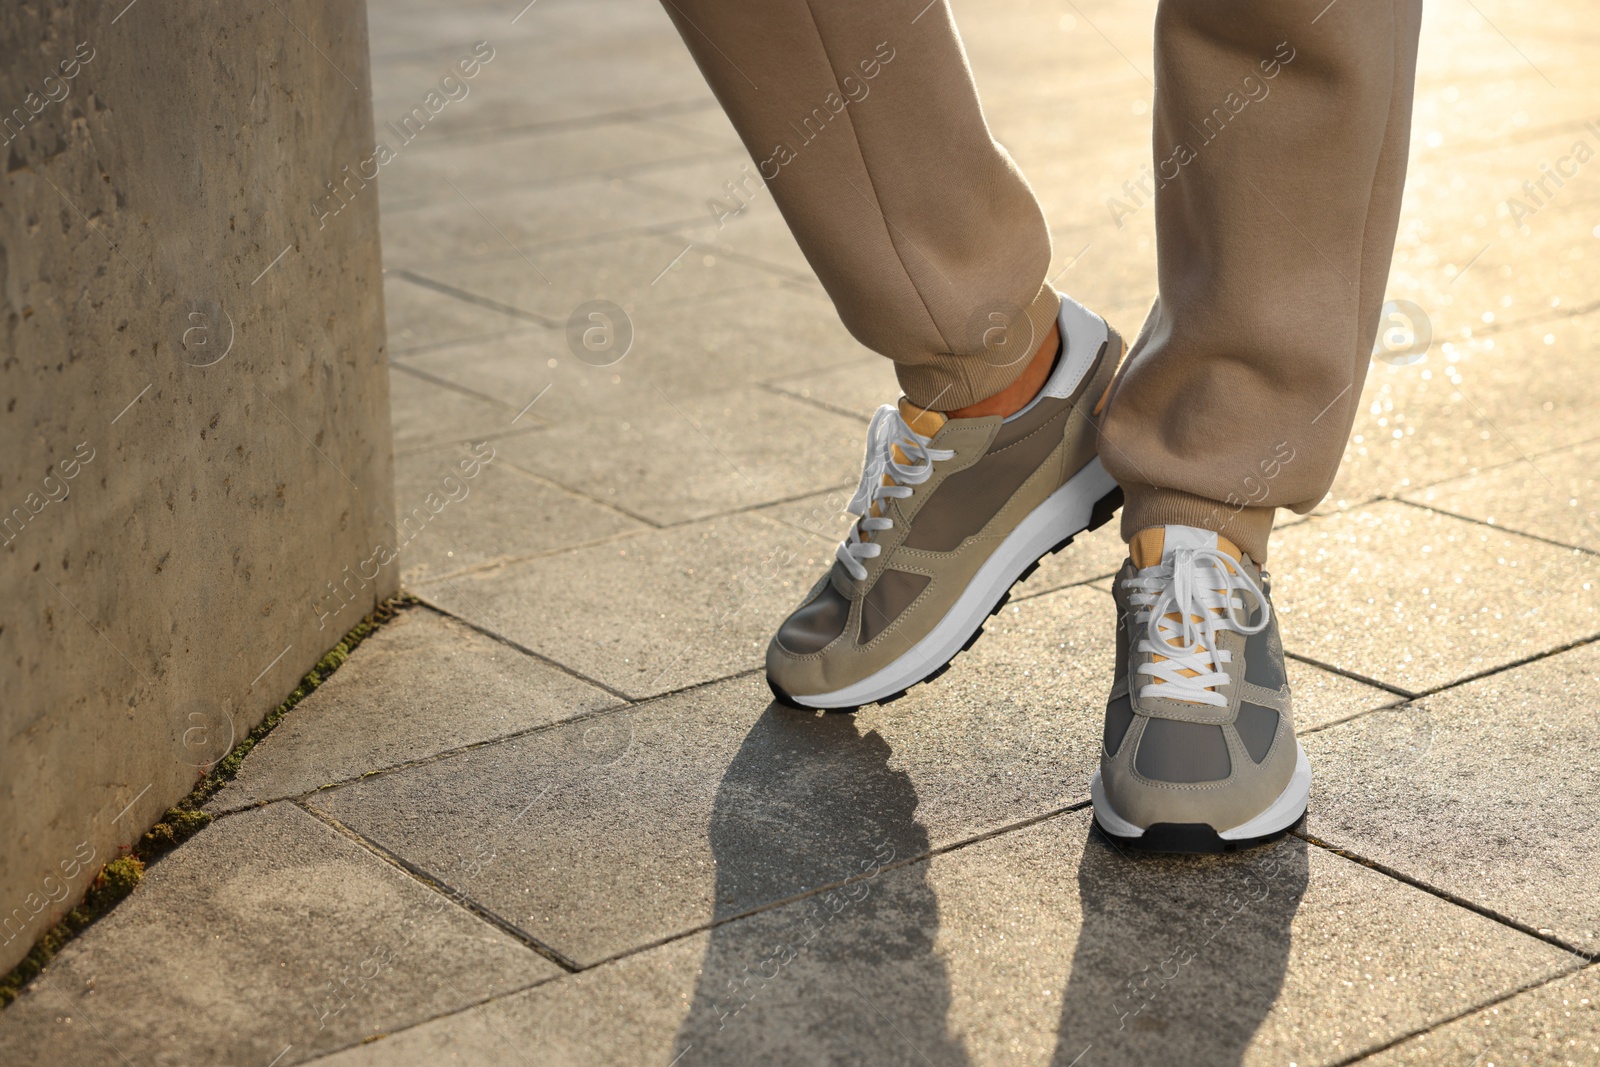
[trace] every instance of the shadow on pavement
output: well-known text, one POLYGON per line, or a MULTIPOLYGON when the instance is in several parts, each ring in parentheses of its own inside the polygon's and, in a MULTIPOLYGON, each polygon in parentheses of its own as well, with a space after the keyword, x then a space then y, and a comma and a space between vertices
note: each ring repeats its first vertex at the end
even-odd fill
POLYGON ((929 850, 928 831, 915 819, 918 799, 908 776, 889 767, 890 747, 877 732, 859 733, 853 715, 810 715, 772 704, 749 733, 720 784, 709 829, 717 868, 715 917, 724 920, 759 904, 827 885, 836 887, 800 902, 713 929, 691 1008, 679 1031, 680 1067, 696 1064, 966 1064, 965 1050, 948 1036, 949 983, 943 965, 932 951, 939 923, 937 899, 926 881, 927 864, 911 864, 886 877, 881 868, 929 850))
POLYGON ((1287 970, 1292 922, 1306 888, 1308 875, 1307 843, 1291 836, 1269 846, 1233 855, 1188 857, 1130 854, 1090 827, 1078 873, 1082 923, 1066 990, 1054 1067, 1175 1063, 1203 1066, 1237 1064, 1275 1003, 1287 970))
MULTIPOLYGON (((962 1067, 972 1061, 961 1037, 950 1033, 951 988, 944 960, 934 951, 941 911, 924 862, 883 869, 928 851, 929 835, 916 818, 917 796, 908 775, 890 767, 891 748, 877 732, 859 733, 853 715, 810 715, 773 704, 752 727, 719 786, 708 833, 717 866, 715 919, 691 1004, 678 1032, 676 1067, 698 1064, 857 1064, 962 1067), (754 909, 808 893, 795 903, 750 914, 754 909)), ((1053 1065, 1236 1064, 1270 1011, 1286 975, 1291 923, 1308 881, 1306 844, 1295 837, 1240 855, 1209 857, 1128 856, 1091 829, 1084 843, 1077 881, 1082 920, 1066 990, 1053 1065)))

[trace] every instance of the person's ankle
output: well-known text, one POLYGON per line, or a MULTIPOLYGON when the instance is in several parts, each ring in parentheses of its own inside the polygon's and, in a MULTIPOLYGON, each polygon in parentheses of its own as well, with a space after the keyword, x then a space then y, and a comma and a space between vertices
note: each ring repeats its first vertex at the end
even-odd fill
POLYGON ((941 412, 948 418, 975 418, 997 415, 1003 417, 1011 415, 1025 407, 1036 397, 1048 379, 1060 350, 1059 327, 1052 323, 1050 330, 1022 373, 1010 386, 995 395, 967 406, 941 412))

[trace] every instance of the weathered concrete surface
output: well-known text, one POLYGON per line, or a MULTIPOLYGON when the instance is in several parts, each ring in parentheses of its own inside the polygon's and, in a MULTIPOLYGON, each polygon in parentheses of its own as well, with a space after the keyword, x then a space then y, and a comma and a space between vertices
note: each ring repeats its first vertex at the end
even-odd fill
POLYGON ((404 612, 364 643, 362 655, 351 659, 254 748, 239 774, 207 804, 211 812, 229 811, 300 794, 372 772, 620 704, 620 699, 424 607, 404 612))
MULTIPOLYGON (((1011 1065, 1337 1063, 1449 1016, 1453 1004, 1576 969, 1579 959, 1294 839, 1257 852, 1225 857, 1123 857, 1088 829, 1088 813, 1078 812, 910 865, 879 871, 870 842, 859 845, 867 874, 859 881, 332 1056, 327 1064, 516 1063, 508 1047, 537 1047, 548 1064, 759 1064, 1011 1065)), ((771 842, 726 854, 719 881, 759 871, 758 856, 782 864, 782 845, 771 842)))
POLYGON ((1559 649, 1600 632, 1600 597, 1593 592, 1600 579, 1600 556, 1397 502, 1385 502, 1281 531, 1274 539, 1272 569, 1285 649, 1416 694, 1559 649))
POLYGON ((1408 1067, 1443 1063, 1528 1064, 1545 1064, 1578 1067, 1600 1062, 1600 968, 1591 965, 1579 973, 1538 986, 1497 1005, 1476 1012, 1431 1031, 1424 1032, 1370 1059, 1363 1067, 1408 1067))
MULTIPOLYGON (((419 583, 418 590, 425 598, 631 697, 649 696, 758 667, 763 661, 773 616, 793 609, 832 558, 833 546, 789 525, 751 516, 734 517, 661 530, 446 579, 419 583)), ((727 467, 706 477, 738 479, 727 467)))
POLYGON ((401 1025, 419 1005, 437 1012, 458 1010, 484 998, 522 988, 560 973, 549 961, 289 803, 241 814, 208 828, 168 861, 154 867, 136 895, 94 928, 96 937, 77 940, 7 1012, 0 1034, 0 1063, 45 1065, 129 1062, 166 1065, 295 1063, 401 1025))
MULTIPOLYGON (((916 687, 903 700, 851 716, 805 714, 774 705, 760 676, 747 676, 380 775, 310 797, 308 803, 450 885, 456 885, 518 927, 583 965, 753 909, 856 872, 866 846, 885 842, 902 858, 1040 816, 1085 799, 1100 743, 1103 680, 1113 673, 1111 598, 1081 586, 1027 600, 990 622, 994 632, 958 659, 939 685, 916 687), (484 853, 498 857, 492 865, 473 862, 484 853)), ((1304 719, 1337 720, 1393 699, 1383 692, 1295 663, 1292 672, 1304 719)), ((375 695, 381 689, 370 680, 359 691, 375 695)))
POLYGON ((191 788, 204 767, 280 702, 307 668, 397 583, 394 565, 351 578, 389 535, 391 462, 375 191, 350 178, 343 208, 324 183, 344 180, 373 154, 364 4, 285 0, 260 7, 107 3, 10 5, 0 15, 0 159, 0 514, 9 520, 0 550, 0 674, 0 824, 6 828, 0 875, 0 970, 9 968, 80 893, 88 877, 191 788), (329 582, 349 580, 347 601, 329 595, 329 582))
POLYGON ((1308 831, 1333 845, 1410 873, 1433 887, 1504 915, 1591 955, 1600 953, 1600 827, 1594 814, 1600 799, 1600 716, 1595 713, 1593 692, 1600 677, 1600 645, 1591 644, 1439 693, 1404 707, 1379 712, 1313 735, 1304 745, 1318 772, 1319 801, 1308 817, 1308 831))

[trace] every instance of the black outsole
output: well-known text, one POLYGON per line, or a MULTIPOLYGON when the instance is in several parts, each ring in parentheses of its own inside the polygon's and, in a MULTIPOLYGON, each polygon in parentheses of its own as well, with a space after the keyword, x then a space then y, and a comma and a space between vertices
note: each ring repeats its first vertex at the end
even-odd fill
MULTIPOLYGON (((824 708, 811 707, 798 702, 768 677, 767 682, 776 701, 783 706, 797 710, 813 712, 820 711, 843 713, 854 713, 864 706, 889 704, 905 696, 910 688, 934 681, 951 667, 956 657, 970 650, 985 630, 981 622, 978 627, 951 658, 933 669, 927 675, 896 692, 861 705, 824 708)), ((1115 486, 1095 502, 1092 508, 1088 525, 1057 543, 1044 554, 1056 554, 1071 544, 1077 536, 1096 530, 1112 519, 1124 501, 1120 486, 1115 486)), ((1038 568, 1043 559, 1042 555, 1022 571, 987 614, 985 618, 998 614, 1010 599, 1016 585, 1030 577, 1038 568)))
POLYGON ((1223 840, 1208 823, 1157 823, 1150 826, 1141 837, 1126 837, 1111 832, 1096 817, 1094 824, 1098 832, 1114 843, 1136 851, 1161 854, 1218 854, 1248 850, 1280 840, 1304 822, 1307 813, 1303 812, 1293 823, 1274 833, 1254 838, 1239 840, 1223 840))

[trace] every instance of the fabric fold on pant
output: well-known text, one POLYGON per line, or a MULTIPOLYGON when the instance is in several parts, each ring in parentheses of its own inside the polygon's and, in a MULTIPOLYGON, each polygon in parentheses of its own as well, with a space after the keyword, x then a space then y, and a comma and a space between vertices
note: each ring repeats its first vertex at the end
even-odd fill
POLYGON ((1044 283, 1052 252, 1048 228, 1031 188, 987 128, 962 45, 946 3, 846 3, 839 0, 778 0, 754 5, 722 0, 664 0, 665 7, 750 153, 761 177, 849 331, 863 344, 895 361, 902 389, 920 407, 950 410, 986 399, 1013 383, 1054 322, 1059 299, 1044 283))
MULTIPOLYGON (((1124 538, 1147 526, 1177 523, 1216 530, 1262 561, 1276 508, 1310 511, 1330 488, 1350 432, 1381 310, 1404 185, 1421 0, 1162 0, 1155 19, 1156 81, 1152 143, 1159 296, 1102 410, 1101 459, 1125 490, 1124 538)), ((1027 182, 989 130, 947 2, 846 3, 842 0, 663 0, 844 323, 862 343, 893 360, 906 396, 919 407, 950 410, 987 398, 1014 382, 1056 318, 1060 300, 1045 281, 1052 249, 1043 214, 1027 182)))
POLYGON ((1275 508, 1311 511, 1331 487, 1353 422, 1382 306, 1404 185, 1421 0, 1345 0, 1337 5, 1256 0, 1168 0, 1158 8, 1153 142, 1159 295, 1111 392, 1102 421, 1102 462, 1124 488, 1123 537, 1148 526, 1176 523, 1216 530, 1262 561, 1275 508))

